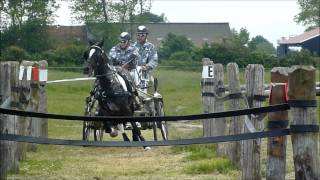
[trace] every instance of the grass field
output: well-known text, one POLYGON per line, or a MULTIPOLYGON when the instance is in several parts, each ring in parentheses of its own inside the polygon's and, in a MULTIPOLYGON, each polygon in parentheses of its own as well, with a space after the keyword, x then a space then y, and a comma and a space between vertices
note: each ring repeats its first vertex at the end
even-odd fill
MULTIPOLYGON (((20 174, 16 175, 12 174, 7 178, 12 179, 126 179, 209 179, 239 179, 240 173, 236 168, 231 165, 230 161, 226 158, 217 157, 213 152, 215 145, 201 145, 166 147, 156 147, 149 151, 145 151, 141 148, 91 148, 64 146, 39 145, 37 152, 28 152, 26 160, 20 163, 20 174)), ((167 115, 182 115, 202 113, 202 108, 200 84, 200 72, 185 72, 174 70, 159 69, 154 74, 159 80, 160 92, 164 97, 165 111, 167 115)), ((91 82, 89 81, 54 84, 47 84, 48 106, 48 111, 51 113, 79 115, 83 114, 84 100, 91 88, 91 82)), ((82 122, 76 121, 49 120, 49 138, 74 139, 81 139, 82 135, 82 122)), ((169 126, 170 139, 200 137, 202 136, 202 128, 179 128, 175 126, 169 126)), ((49 70, 49 80, 81 77, 81 73, 49 70)), ((287 179, 294 179, 291 143, 289 138, 287 150, 287 179)), ((262 174, 265 178, 266 166, 266 141, 264 138, 262 147, 261 160, 262 174)), ((152 138, 152 132, 148 130, 142 132, 150 141, 152 138)), ((270 72, 266 72, 266 84, 270 79, 270 72)), ((244 82, 243 71, 241 71, 241 81, 244 82)), ((106 134, 106 140, 110 139, 106 134)), ((198 120, 195 124, 200 124, 198 120)))

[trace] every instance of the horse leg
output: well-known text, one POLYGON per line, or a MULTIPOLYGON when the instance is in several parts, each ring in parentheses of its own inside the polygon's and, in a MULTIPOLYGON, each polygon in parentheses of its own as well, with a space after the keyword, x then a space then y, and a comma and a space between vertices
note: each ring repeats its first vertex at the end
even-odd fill
MULTIPOLYGON (((132 131, 132 136, 134 141, 140 141, 138 140, 142 141, 145 141, 145 139, 142 135, 140 130, 137 126, 136 122, 131 122, 133 128, 132 131)), ((146 150, 150 150, 151 148, 147 146, 143 146, 144 149, 146 150)))
POLYGON ((122 123, 117 125, 118 129, 122 134, 123 140, 126 141, 130 141, 130 140, 124 130, 124 126, 122 123))

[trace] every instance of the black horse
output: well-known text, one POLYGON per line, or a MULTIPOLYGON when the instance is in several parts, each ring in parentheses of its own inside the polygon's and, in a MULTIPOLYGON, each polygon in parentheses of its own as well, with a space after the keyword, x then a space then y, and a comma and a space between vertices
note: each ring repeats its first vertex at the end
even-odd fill
MULTIPOLYGON (((129 80, 130 76, 129 72, 122 68, 112 66, 108 58, 105 53, 102 49, 103 41, 96 43, 89 42, 90 46, 88 50, 84 54, 84 56, 87 61, 88 70, 89 75, 96 77, 95 88, 94 87, 95 98, 98 102, 98 106, 97 113, 98 116, 133 116, 135 106, 134 99, 136 95, 132 81, 129 80)), ((118 129, 122 134, 124 141, 130 141, 123 128, 123 123, 111 122, 107 121, 103 123, 104 125, 104 130, 112 136, 117 135, 118 129)), ((142 135, 140 130, 137 126, 136 122, 130 122, 132 126, 132 137, 133 141, 146 141, 142 135)))

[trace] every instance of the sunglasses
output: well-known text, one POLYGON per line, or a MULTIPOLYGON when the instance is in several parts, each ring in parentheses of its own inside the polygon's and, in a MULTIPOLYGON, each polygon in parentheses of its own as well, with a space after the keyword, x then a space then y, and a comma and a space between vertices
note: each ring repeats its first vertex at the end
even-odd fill
POLYGON ((120 43, 127 43, 129 41, 125 40, 121 40, 120 43))
POLYGON ((145 34, 137 34, 138 37, 145 37, 147 35, 145 34))

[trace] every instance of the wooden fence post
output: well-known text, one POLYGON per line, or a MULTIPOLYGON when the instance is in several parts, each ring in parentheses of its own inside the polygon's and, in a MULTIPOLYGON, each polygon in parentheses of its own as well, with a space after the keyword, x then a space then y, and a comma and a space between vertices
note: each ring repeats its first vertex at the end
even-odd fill
MULTIPOLYGON (((268 158, 267 164, 266 179, 269 180, 277 179, 278 180, 284 180, 286 172, 286 148, 287 140, 286 136, 282 136, 278 137, 274 137, 268 138, 268 145, 267 152, 268 158)), ((288 69, 285 67, 276 67, 271 70, 271 89, 270 94, 269 105, 272 105, 286 103, 287 99, 286 98, 286 91, 287 91, 286 87, 288 80, 288 69)), ((288 124, 288 111, 282 111, 280 112, 272 112, 268 114, 269 119, 268 128, 270 130, 286 128, 288 124)))
MULTIPOLYGON (((32 71, 32 63, 29 61, 22 61, 20 65, 20 71, 23 69, 23 72, 19 72, 21 73, 22 77, 19 77, 19 79, 18 86, 11 90, 18 94, 18 101, 14 102, 17 105, 15 106, 21 109, 19 110, 29 111, 29 104, 31 96, 31 91, 30 82, 31 76, 30 71, 32 71)), ((23 135, 30 135, 30 124, 31 118, 29 117, 25 117, 19 116, 18 119, 18 134, 23 135)), ((28 146, 28 144, 26 143, 19 143, 18 148, 19 161, 20 160, 25 160, 26 158, 26 154, 28 146)))
MULTIPOLYGON (((253 140, 248 140, 242 141, 241 157, 242 163, 242 179, 247 180, 261 180, 260 165, 260 159, 261 139, 255 139, 253 140)), ((258 97, 263 95, 264 91, 264 69, 262 65, 256 64, 249 64, 246 68, 246 94, 248 101, 249 107, 261 107, 262 101, 258 97)), ((263 122, 255 119, 251 121, 253 126, 257 129, 261 130, 263 126, 263 122)), ((248 134, 248 129, 244 125, 243 132, 248 134)))
MULTIPOLYGON (((214 112, 223 112, 224 110, 224 98, 223 98, 225 93, 224 80, 224 68, 222 64, 214 64, 214 88, 215 96, 213 97, 214 105, 214 112)), ((227 124, 225 120, 227 118, 214 118, 212 123, 213 125, 212 129, 213 128, 211 136, 221 136, 226 134, 226 124, 227 124)), ((226 154, 226 147, 228 143, 218 143, 217 146, 217 154, 221 156, 226 154)))
MULTIPOLYGON (((15 68, 18 69, 18 63, 14 62, 0 62, 0 103, 1 107, 6 108, 10 108, 11 102, 11 86, 12 80, 16 79, 16 73, 15 68), (7 104, 4 106, 2 105, 7 104)), ((0 141, 0 179, 6 179, 7 173, 9 170, 17 173, 19 169, 18 163, 18 159, 16 155, 17 147, 17 143, 10 141, 0 141)), ((10 115, 6 115, 0 114, 0 133, 7 133, 14 134, 16 131, 15 126, 16 128, 15 116, 10 115)))
MULTIPOLYGON (((230 96, 230 105, 229 110, 236 110, 241 109, 241 93, 239 75, 239 69, 237 64, 235 63, 230 63, 227 65, 227 69, 229 84, 229 93, 233 96, 230 96)), ((241 167, 240 159, 241 151, 241 143, 238 141, 234 142, 229 143, 228 154, 230 158, 231 162, 239 168, 241 167)), ((241 129, 243 126, 243 116, 233 116, 235 117, 231 117, 229 128, 229 134, 239 134, 241 133, 241 129)))
MULTIPOLYGON (((39 97, 38 112, 45 113, 47 113, 47 103, 46 84, 46 79, 44 80, 40 79, 40 76, 39 78, 39 82, 38 86, 39 90, 39 97)), ((40 137, 48 137, 48 119, 44 119, 44 118, 39 122, 40 124, 40 137)), ((48 64, 46 60, 42 60, 38 62, 39 65, 39 76, 43 75, 44 76, 47 74, 42 74, 40 71, 46 71, 48 68, 48 64)), ((47 77, 42 77, 45 78, 47 77)))
MULTIPOLYGON (((38 77, 34 77, 37 76, 38 76, 38 71, 37 73, 38 65, 36 62, 31 62, 32 66, 32 71, 30 83, 31 93, 29 104, 29 110, 34 112, 38 112, 40 96, 39 95, 39 84, 38 77)), ((40 135, 40 124, 41 120, 40 118, 36 118, 32 117, 30 121, 30 135, 34 137, 39 137, 40 135)), ((29 143, 28 146, 28 150, 31 151, 36 151, 37 149, 37 145, 32 143, 33 144, 29 143)))
MULTIPOLYGON (((289 77, 289 101, 292 120, 291 125, 291 129, 293 129, 293 126, 302 125, 309 125, 313 127, 319 125, 316 116, 316 107, 311 107, 315 105, 297 105, 291 104, 295 101, 305 101, 311 104, 315 102, 316 104, 315 79, 315 68, 311 66, 294 66, 290 68, 289 77)), ((319 138, 319 132, 312 132, 306 133, 292 132, 291 137, 293 148, 293 153, 295 172, 295 179, 299 180, 303 180, 308 179, 316 180, 320 179, 320 157, 319 153, 320 149, 319 138)))
MULTIPOLYGON (((209 68, 208 70, 208 67, 212 67, 214 65, 212 61, 209 60, 211 59, 205 58, 202 59, 204 69, 203 69, 201 85, 202 85, 202 93, 203 105, 204 113, 210 113, 214 112, 213 93, 214 95, 214 81, 213 77, 209 77, 208 74, 209 73, 213 73, 213 70, 214 69, 209 68), (209 72, 209 70, 212 71, 212 72, 209 72)), ((207 119, 203 120, 203 129, 204 137, 208 137, 212 135, 213 124, 211 119, 207 119)))

